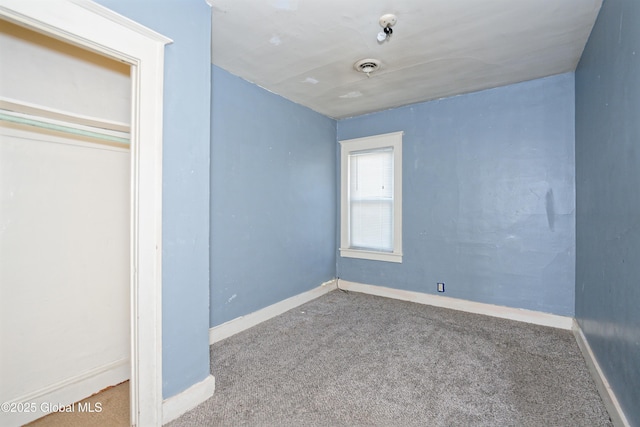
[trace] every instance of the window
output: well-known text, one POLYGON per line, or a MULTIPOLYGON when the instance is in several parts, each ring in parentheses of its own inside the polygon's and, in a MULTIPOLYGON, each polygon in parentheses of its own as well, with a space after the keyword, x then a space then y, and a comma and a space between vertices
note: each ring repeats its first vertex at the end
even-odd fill
POLYGON ((340 141, 341 147, 341 241, 340 256, 402 263, 402 131, 376 136, 340 141))

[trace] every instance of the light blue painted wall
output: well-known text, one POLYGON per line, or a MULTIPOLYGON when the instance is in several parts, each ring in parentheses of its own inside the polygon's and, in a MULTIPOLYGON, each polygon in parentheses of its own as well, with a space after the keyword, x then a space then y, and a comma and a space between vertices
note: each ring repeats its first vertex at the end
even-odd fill
POLYGON ((636 0, 605 0, 576 72, 576 164, 577 222, 576 317, 602 369, 632 426, 640 426, 640 25, 640 3, 636 0))
POLYGON ((403 130, 403 264, 398 264, 338 257, 337 272, 339 277, 346 280, 436 294, 436 282, 446 282, 445 296, 572 316, 574 311, 575 226, 574 151, 574 76, 570 73, 338 121, 338 139, 342 140, 403 130))
POLYGON ((163 171, 163 311, 163 397, 167 398, 204 379, 209 373, 209 348, 208 343, 209 305, 209 163, 211 70, 210 65, 211 10, 204 0, 97 0, 103 5, 173 39, 174 43, 166 47, 165 65, 163 171))
POLYGON ((242 316, 313 288, 335 277, 336 181, 336 122, 241 79, 213 65, 211 171, 211 326, 242 316))

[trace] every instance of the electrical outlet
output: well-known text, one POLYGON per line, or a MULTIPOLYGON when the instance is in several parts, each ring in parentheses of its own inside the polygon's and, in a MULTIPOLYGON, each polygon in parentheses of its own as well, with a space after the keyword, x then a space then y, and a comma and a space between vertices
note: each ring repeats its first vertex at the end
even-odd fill
POLYGON ((437 283, 437 292, 445 292, 445 284, 443 283, 437 283))

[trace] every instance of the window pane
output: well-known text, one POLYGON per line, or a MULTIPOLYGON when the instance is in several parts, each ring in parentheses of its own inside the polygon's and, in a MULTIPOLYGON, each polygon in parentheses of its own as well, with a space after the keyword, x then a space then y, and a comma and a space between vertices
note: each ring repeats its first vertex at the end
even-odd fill
POLYGON ((393 207, 393 202, 389 200, 387 201, 352 201, 351 206, 351 216, 350 220, 351 224, 351 247, 361 249, 371 249, 391 252, 393 249, 392 221, 393 207))
POLYGON ((373 151, 357 152, 350 154, 350 199, 362 199, 381 198, 392 199, 393 195, 393 152, 391 148, 373 151))
POLYGON ((349 197, 350 247, 386 251, 393 251, 393 151, 390 147, 384 149, 350 153, 349 158, 349 197))

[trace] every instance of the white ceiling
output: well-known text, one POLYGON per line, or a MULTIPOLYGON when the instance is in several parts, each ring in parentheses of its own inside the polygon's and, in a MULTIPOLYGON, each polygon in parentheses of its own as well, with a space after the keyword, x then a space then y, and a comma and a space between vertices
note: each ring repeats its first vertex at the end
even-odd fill
POLYGON ((219 67, 284 97, 333 118, 343 118, 404 105, 505 85, 575 70, 603 0, 209 0, 213 7, 212 44, 212 62, 219 67), (375 38, 380 30, 379 17, 391 12, 399 18, 390 40, 380 44, 375 38), (369 77, 354 70, 352 65, 362 58, 378 58, 383 66, 369 77))

